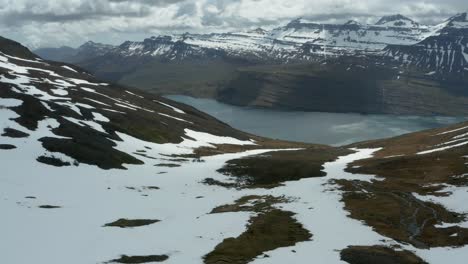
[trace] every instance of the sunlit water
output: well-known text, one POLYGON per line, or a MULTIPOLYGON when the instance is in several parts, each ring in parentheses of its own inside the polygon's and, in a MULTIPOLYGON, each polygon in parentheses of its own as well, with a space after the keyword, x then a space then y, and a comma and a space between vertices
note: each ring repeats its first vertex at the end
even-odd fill
POLYGON ((239 107, 221 103, 211 99, 201 99, 178 95, 166 96, 173 100, 190 105, 213 116, 237 129, 265 137, 295 141, 336 145, 344 145, 365 140, 385 138, 427 129, 440 127, 468 120, 468 117, 443 117, 379 115, 366 115, 351 113, 329 113, 311 112, 281 111, 244 107, 239 107))

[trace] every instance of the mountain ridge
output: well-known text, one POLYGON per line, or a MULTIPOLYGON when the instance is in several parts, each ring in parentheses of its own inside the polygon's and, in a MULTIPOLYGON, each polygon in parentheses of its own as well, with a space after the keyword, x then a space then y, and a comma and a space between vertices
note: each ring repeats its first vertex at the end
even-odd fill
POLYGON ((367 113, 467 115, 468 91, 465 87, 468 81, 468 24, 465 13, 460 13, 435 26, 421 25, 401 15, 383 17, 375 24, 346 23, 342 24, 321 24, 297 18, 283 26, 268 31, 260 30, 205 34, 177 34, 147 38, 142 41, 127 41, 118 46, 106 46, 93 56, 87 56, 75 63, 104 79, 148 90, 160 94, 179 94, 215 98, 224 102, 252 106, 312 111, 337 111, 367 113), (346 108, 317 107, 311 103, 302 106, 304 95, 312 96, 310 101, 335 103, 325 96, 327 87, 338 87, 335 94, 348 94, 346 87, 329 78, 302 76, 305 69, 315 69, 307 75, 343 76, 350 87, 355 87, 356 79, 346 72, 360 67, 364 70, 351 71, 363 79, 372 79, 365 86, 369 93, 361 93, 360 87, 353 88, 359 96, 346 108), (238 85, 251 87, 247 97, 238 85), (373 76, 365 69, 378 69, 379 74, 373 76), (276 69, 286 67, 285 74, 280 74, 276 69), (437 101, 431 93, 447 99, 437 101), (256 67, 260 69, 261 75, 256 71, 245 73, 256 67), (407 103, 402 104, 395 98, 403 98, 407 103), (288 91, 284 97, 276 91, 288 91), (273 69, 269 74, 264 73, 267 68, 273 69), (359 102, 368 102, 361 107, 359 102), (415 109, 409 105, 419 105, 415 109), (416 102, 418 96, 422 102, 416 102), (406 21, 404 26, 400 21, 406 21))

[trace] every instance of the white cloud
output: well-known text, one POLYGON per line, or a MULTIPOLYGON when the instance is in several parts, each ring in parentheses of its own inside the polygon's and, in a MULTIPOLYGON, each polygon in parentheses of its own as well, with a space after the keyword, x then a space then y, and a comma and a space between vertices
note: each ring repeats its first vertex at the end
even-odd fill
POLYGON ((0 0, 0 21, 4 26, 0 28, 0 35, 12 38, 33 47, 44 46, 70 45, 75 46, 89 39, 116 44, 128 39, 140 39, 153 34, 190 31, 202 32, 231 30, 241 28, 262 26, 271 27, 298 17, 305 17, 319 21, 342 21, 354 19, 364 22, 375 21, 379 16, 398 13, 406 15, 424 23, 432 23, 446 18, 467 8, 465 0, 364 0, 358 1, 350 0, 202 0, 40 0, 0 0))

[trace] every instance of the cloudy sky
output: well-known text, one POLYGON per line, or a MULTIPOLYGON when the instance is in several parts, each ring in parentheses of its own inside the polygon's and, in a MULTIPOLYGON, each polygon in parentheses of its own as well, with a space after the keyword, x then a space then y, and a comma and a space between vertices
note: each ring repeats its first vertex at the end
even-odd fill
POLYGON ((193 32, 215 32, 236 30, 261 26, 268 28, 283 24, 292 19, 302 17, 321 22, 343 22, 350 19, 371 23, 376 21, 380 16, 399 13, 406 15, 422 23, 437 23, 457 13, 464 12, 468 9, 467 0, 308 0, 0 0, 0 35, 19 41, 32 48, 68 45, 75 47, 89 40, 117 45, 125 40, 140 40, 149 36, 168 33, 193 32))

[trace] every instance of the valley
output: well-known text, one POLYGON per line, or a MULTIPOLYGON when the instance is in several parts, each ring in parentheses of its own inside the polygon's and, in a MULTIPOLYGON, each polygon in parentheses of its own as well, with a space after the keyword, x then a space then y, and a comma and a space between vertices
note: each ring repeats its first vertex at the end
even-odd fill
MULTIPOLYGON (((1 263, 94 264, 114 263, 241 264, 324 263, 329 264, 464 264, 468 256, 468 59, 468 13, 460 13, 428 26, 400 14, 380 16, 376 21, 316 22, 307 18, 296 18, 267 29, 245 26, 245 30, 211 33, 210 20, 201 22, 205 32, 164 34, 114 45, 90 41, 79 47, 44 48, 33 51, 12 39, 0 37, 0 207, 1 263)), ((47 23, 39 28, 41 34, 50 38, 52 30, 62 40, 82 33, 102 14, 110 27, 101 39, 125 36, 127 31, 142 35, 145 23, 154 15, 159 21, 179 5, 178 13, 190 8, 185 1, 160 1, 150 11, 151 1, 105 1, 85 3, 79 1, 67 2, 68 7, 59 12, 60 3, 36 5, 32 2, 25 4, 28 13, 21 13, 21 6, 5 17, 5 28, 13 27, 15 17, 47 19, 49 13, 60 30, 47 23), (70 23, 76 26, 72 34, 65 32, 70 23), (69 12, 80 4, 78 13, 69 12)), ((201 10, 204 3, 198 3, 193 13, 173 14, 168 27, 176 33, 177 20, 187 20, 197 12, 222 12, 215 6, 201 10)), ((28 44, 45 39, 29 30, 28 44)))
POLYGON ((448 116, 467 115, 468 103, 467 85, 468 29, 467 13, 460 13, 434 25, 422 25, 403 15, 384 16, 374 24, 362 24, 352 21, 342 24, 322 24, 304 19, 295 19, 285 25, 270 30, 258 29, 223 33, 197 34, 190 33, 154 36, 140 41, 128 41, 116 46, 88 42, 76 49, 56 49, 61 58, 48 56, 54 49, 36 50, 37 54, 47 59, 54 59, 79 65, 102 79, 162 95, 186 95, 203 98, 210 98, 233 105, 285 110, 373 114, 424 115, 444 115, 448 116))

